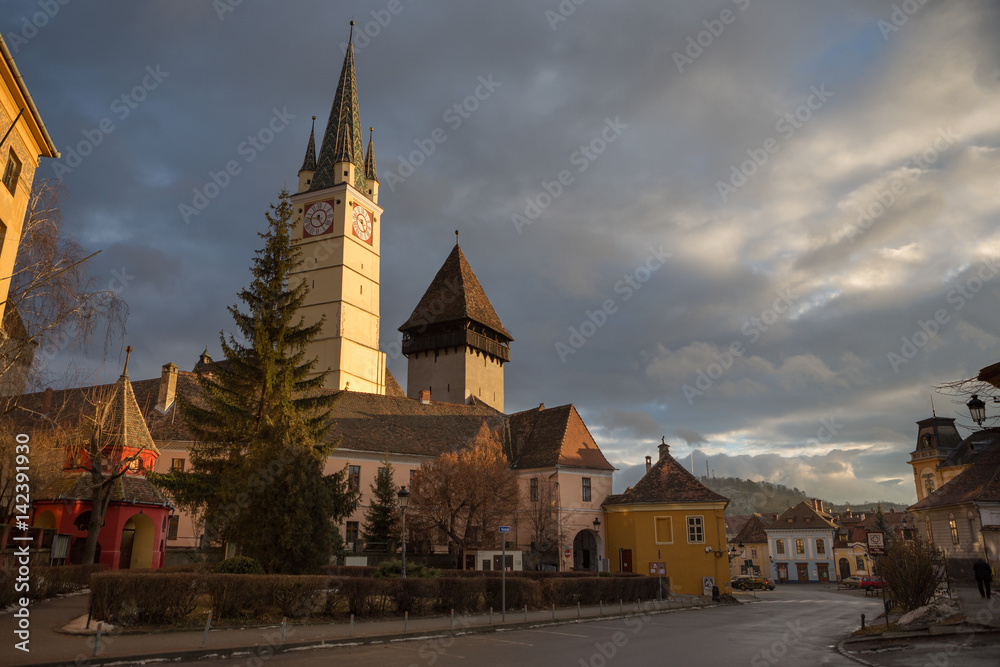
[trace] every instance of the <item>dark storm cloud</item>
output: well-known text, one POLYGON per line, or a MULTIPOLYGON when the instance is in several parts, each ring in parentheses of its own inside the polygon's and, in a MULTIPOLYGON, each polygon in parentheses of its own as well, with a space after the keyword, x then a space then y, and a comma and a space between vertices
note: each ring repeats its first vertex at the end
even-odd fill
MULTIPOLYGON (((105 283, 124 267, 135 275, 126 288, 134 377, 153 377, 168 360, 190 368, 205 345, 217 355, 219 330, 233 328, 225 310, 245 283, 266 210, 284 184, 294 190, 313 114, 322 134, 343 55, 348 20, 354 16, 361 125, 374 127, 385 219, 381 274, 381 338, 386 350, 450 250, 459 228, 464 250, 504 324, 516 336, 505 378, 508 411, 575 402, 601 445, 631 484, 663 432, 702 448, 719 474, 770 475, 782 471, 800 487, 831 499, 874 497, 876 488, 912 500, 914 490, 884 482, 908 478, 907 453, 934 384, 972 376, 999 354, 997 284, 987 280, 965 295, 979 269, 999 254, 995 184, 1000 176, 1000 69, 994 43, 1000 21, 994 2, 928 3, 897 27, 891 0, 793 4, 769 1, 583 3, 564 21, 552 21, 559 2, 403 2, 387 20, 385 1, 242 3, 220 16, 212 2, 124 3, 110 11, 85 3, 68 3, 27 41, 12 40, 39 9, 35 1, 6 2, 2 30, 63 158, 66 225, 91 249, 105 248, 92 270, 105 283), (894 366, 890 361, 941 308, 948 319, 915 354, 894 366), (448 135, 403 182, 387 183, 437 127, 448 135), (455 114, 484 79, 495 83, 472 111, 455 114), (185 220, 180 205, 193 206, 200 192, 206 206, 185 220), (87 141, 96 144, 72 167, 68 156, 87 141), (642 272, 656 252, 669 255, 655 271, 642 272), (735 18, 720 31, 714 22, 725 9, 735 18), (281 128, 253 147, 277 116, 281 128), (571 337, 597 318, 592 336, 571 337), (864 468, 835 452, 851 451, 864 468), (565 170, 572 182, 554 187, 565 170)), ((390 356, 390 369, 405 386, 406 359, 390 356)), ((39 173, 54 175, 52 160, 39 173)))

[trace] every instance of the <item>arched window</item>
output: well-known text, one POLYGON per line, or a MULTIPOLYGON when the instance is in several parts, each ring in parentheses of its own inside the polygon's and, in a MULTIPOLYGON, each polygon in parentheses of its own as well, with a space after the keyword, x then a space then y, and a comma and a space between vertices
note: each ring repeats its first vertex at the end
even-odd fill
POLYGON ((954 514, 949 514, 949 526, 951 535, 952 543, 959 546, 960 542, 957 526, 954 514))
POLYGON ((86 531, 88 527, 91 516, 91 511, 85 511, 76 518, 74 522, 74 526, 80 531, 86 531))
POLYGON ((932 545, 934 544, 934 540, 931 520, 928 516, 925 520, 925 528, 928 542, 932 545))

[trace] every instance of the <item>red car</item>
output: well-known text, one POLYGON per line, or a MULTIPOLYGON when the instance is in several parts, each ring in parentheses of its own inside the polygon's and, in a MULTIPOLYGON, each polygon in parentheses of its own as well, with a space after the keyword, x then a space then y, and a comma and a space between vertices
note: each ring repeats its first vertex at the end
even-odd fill
POLYGON ((864 588, 866 592, 870 592, 882 589, 882 578, 878 576, 865 576, 861 578, 858 588, 864 588))

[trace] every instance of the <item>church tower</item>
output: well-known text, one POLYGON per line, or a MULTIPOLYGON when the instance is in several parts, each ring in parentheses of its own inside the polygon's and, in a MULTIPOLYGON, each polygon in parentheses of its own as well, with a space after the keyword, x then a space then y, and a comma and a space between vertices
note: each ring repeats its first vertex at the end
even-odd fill
POLYGON ((301 252, 302 265, 292 278, 308 281, 310 291, 301 312, 307 324, 326 318, 322 332, 307 350, 307 356, 317 358, 316 371, 330 370, 327 387, 379 394, 385 394, 386 369, 385 354, 379 351, 380 245, 382 210, 378 205, 378 184, 371 138, 365 158, 355 76, 352 21, 351 34, 317 160, 314 130, 310 135, 305 157, 299 173, 299 190, 291 198, 294 208, 293 241, 301 252))
POLYGON ((421 392, 429 391, 432 400, 463 404, 479 401, 504 412, 504 385, 503 364, 510 360, 509 343, 514 339, 504 328, 456 240, 456 245, 426 291, 408 320, 399 329, 404 335, 402 349, 408 360, 407 395, 411 398, 421 398, 421 392))
POLYGON ((916 422, 919 428, 917 438, 917 447, 911 454, 909 463, 912 467, 918 502, 928 495, 933 493, 950 479, 946 479, 939 467, 959 446, 962 440, 954 424, 955 419, 935 416, 916 422))

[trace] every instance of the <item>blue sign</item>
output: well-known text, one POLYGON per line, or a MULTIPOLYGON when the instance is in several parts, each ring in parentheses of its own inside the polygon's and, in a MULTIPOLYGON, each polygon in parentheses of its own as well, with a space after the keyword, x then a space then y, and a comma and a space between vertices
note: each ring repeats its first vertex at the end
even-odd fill
POLYGON ((511 527, 509 526, 499 526, 499 533, 510 533, 511 531, 511 527))

